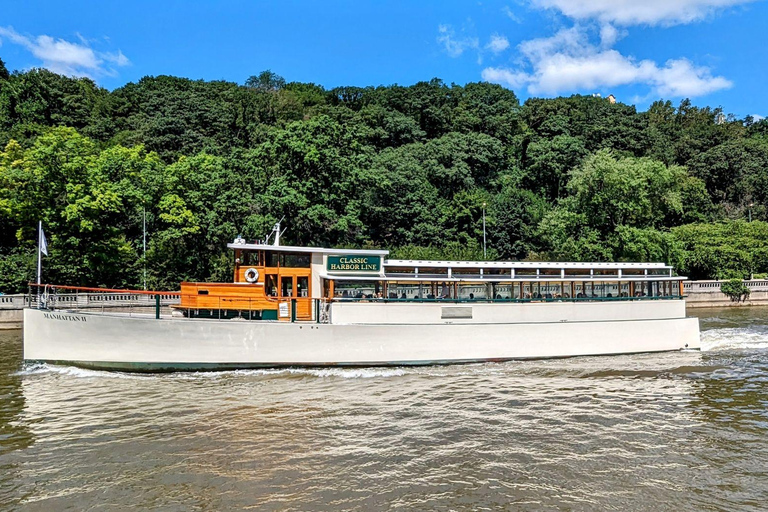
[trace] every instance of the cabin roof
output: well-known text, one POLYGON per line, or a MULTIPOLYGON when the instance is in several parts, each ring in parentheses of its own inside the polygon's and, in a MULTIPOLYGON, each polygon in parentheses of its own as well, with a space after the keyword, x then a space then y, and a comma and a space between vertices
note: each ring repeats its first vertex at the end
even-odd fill
POLYGON ((668 269, 672 267, 660 262, 643 263, 635 262, 543 262, 521 261, 448 261, 422 260, 384 260, 384 267, 418 267, 441 268, 500 268, 559 269, 566 269, 570 268, 599 270, 604 269, 668 269))
POLYGON ((226 246, 231 249, 261 250, 286 252, 307 253, 314 253, 338 255, 361 255, 380 256, 384 257, 389 254, 389 250, 367 249, 346 249, 314 247, 308 247, 262 244, 244 244, 230 243, 226 246))
POLYGON ((343 281, 381 281, 412 282, 416 283, 434 281, 434 282, 499 283, 504 284, 524 282, 629 282, 666 281, 683 281, 689 278, 682 276, 667 276, 663 275, 647 276, 596 276, 592 277, 586 276, 567 276, 563 278, 556 276, 518 276, 514 278, 502 275, 468 276, 456 276, 448 277, 444 275, 438 275, 404 276, 388 274, 383 276, 377 275, 347 275, 328 273, 320 273, 321 278, 343 281))
MULTIPOLYGON (((636 269, 671 269, 672 267, 660 262, 547 262, 525 261, 466 261, 424 260, 384 259, 382 263, 383 267, 413 267, 436 268, 478 268, 491 269, 495 268, 538 269, 591 269, 595 270, 636 269)), ((336 255, 358 255, 379 256, 385 258, 389 255, 389 250, 373 249, 355 249, 310 247, 264 244, 230 243, 226 246, 231 249, 259 250, 302 253, 314 253, 336 255)))

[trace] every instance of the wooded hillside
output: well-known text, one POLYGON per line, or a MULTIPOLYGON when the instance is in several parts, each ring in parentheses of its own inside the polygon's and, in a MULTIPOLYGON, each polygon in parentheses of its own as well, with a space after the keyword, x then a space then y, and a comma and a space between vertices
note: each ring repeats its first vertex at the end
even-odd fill
POLYGON ((344 87, 328 90, 311 83, 288 82, 268 70, 239 84, 219 81, 206 82, 167 76, 147 77, 110 92, 90 80, 64 77, 43 69, 11 73, 0 65, 0 292, 21 291, 34 278, 37 221, 42 219, 49 243, 44 280, 54 283, 138 287, 143 282, 142 223, 145 210, 148 235, 147 264, 150 289, 176 289, 181 280, 231 280, 232 255, 224 246, 239 234, 250 240, 266 236, 275 221, 286 216, 284 244, 388 248, 398 257, 482 259, 482 209, 486 204, 489 259, 665 260, 692 278, 739 277, 768 272, 768 228, 766 206, 768 190, 768 122, 728 117, 719 109, 658 100, 644 113, 634 107, 591 96, 528 100, 521 106, 514 92, 489 83, 446 84, 437 79, 408 86, 344 87))

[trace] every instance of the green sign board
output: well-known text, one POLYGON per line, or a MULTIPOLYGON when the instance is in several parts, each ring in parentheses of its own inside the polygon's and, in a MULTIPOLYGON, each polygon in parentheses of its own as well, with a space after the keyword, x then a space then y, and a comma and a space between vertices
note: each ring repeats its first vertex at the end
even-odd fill
POLYGON ((377 256, 367 256, 345 255, 339 256, 327 256, 327 270, 330 272, 363 272, 370 273, 374 272, 378 273, 381 268, 381 257, 377 256))

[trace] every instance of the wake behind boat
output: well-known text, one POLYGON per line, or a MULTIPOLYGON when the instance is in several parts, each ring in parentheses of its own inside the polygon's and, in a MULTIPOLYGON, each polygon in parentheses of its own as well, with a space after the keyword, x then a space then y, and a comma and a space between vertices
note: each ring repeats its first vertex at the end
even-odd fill
POLYGON ((422 365, 667 351, 700 348, 698 319, 686 317, 683 282, 687 278, 673 275, 672 268, 661 263, 500 262, 387 260, 388 251, 283 246, 276 237, 274 243, 248 243, 240 237, 228 246, 235 254, 233 283, 181 283, 181 291, 164 295, 176 298, 172 315, 161 315, 159 294, 154 316, 82 309, 66 298, 64 287, 46 295, 39 308, 24 310, 24 360, 77 365, 90 368, 144 371, 205 370, 298 366, 361 366, 422 365))

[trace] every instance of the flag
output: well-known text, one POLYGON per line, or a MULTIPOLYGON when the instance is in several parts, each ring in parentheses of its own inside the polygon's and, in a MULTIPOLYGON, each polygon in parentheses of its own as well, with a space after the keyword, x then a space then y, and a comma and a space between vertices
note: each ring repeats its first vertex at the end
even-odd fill
POLYGON ((47 247, 47 241, 43 230, 40 227, 40 250, 44 255, 48 256, 47 247))

